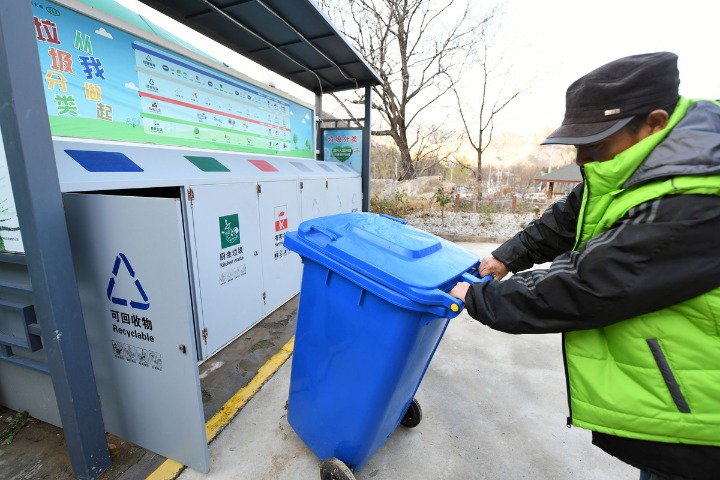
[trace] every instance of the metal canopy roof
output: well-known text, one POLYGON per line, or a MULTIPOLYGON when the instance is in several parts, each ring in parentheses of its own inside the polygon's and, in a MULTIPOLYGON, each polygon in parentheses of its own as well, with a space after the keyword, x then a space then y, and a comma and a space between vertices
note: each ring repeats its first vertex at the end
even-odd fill
POLYGON ((352 89, 380 84, 380 78, 359 53, 353 48, 312 0, 139 0, 144 3, 183 24, 228 47, 268 69, 317 94, 352 89))

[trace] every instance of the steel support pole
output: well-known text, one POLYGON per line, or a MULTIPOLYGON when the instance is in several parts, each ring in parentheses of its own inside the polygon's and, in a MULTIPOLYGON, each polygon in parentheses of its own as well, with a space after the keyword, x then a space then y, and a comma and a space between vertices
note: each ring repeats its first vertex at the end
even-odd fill
POLYGON ((370 153, 371 145, 371 109, 372 86, 365 86, 365 112, 363 126, 362 153, 362 191, 363 195, 362 204, 362 211, 368 212, 370 204, 370 161, 371 157, 370 153))
POLYGON ((321 124, 322 112, 322 94, 315 94, 315 117, 314 121, 315 129, 315 154, 314 156, 315 160, 321 160, 323 154, 320 150, 322 147, 322 141, 320 128, 321 124))
POLYGON ((5 0, 0 3, 0 118, 3 140, 33 292, 35 311, 41 327, 43 342, 73 470, 78 479, 96 479, 111 464, 82 313, 54 156, 33 22, 32 3, 27 0, 5 0))

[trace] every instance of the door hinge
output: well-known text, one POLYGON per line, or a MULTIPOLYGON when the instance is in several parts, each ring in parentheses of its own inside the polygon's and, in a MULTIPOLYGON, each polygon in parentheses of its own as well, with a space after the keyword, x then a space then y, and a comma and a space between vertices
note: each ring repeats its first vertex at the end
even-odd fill
POLYGON ((325 183, 325 187, 326 189, 329 188, 329 183, 327 179, 326 179, 325 183))
POLYGON ((300 185, 300 189, 301 191, 304 187, 304 185, 302 181, 301 181, 299 185, 300 185))
POLYGON ((208 332, 207 328, 204 328, 202 331, 202 335, 204 343, 207 345, 207 342, 208 332))
POLYGON ((262 185, 258 184, 256 186, 256 191, 258 196, 260 195, 261 191, 261 186, 262 185))
POLYGON ((195 197, 194 192, 195 191, 191 188, 188 188, 187 193, 188 200, 191 204, 193 202, 195 197))
POLYGON ((265 306, 266 302, 266 296, 267 298, 266 292, 263 292, 262 295, 263 303, 265 306))

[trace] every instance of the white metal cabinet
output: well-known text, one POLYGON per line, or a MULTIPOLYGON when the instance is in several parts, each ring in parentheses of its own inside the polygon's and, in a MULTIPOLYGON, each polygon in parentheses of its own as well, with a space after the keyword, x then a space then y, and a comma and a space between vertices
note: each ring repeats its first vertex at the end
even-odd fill
POLYGON ((283 245, 284 237, 287 232, 297 230, 299 223, 299 209, 296 193, 297 183, 294 179, 290 181, 267 181, 259 183, 259 220, 261 239, 261 252, 263 267, 263 279, 264 289, 263 296, 266 315, 271 313, 299 292, 300 286, 300 258, 289 250, 283 245))
POLYGON ((301 181, 300 195, 301 213, 302 221, 317 217, 339 213, 362 211, 361 179, 357 177, 330 177, 328 178, 306 178, 301 181))
POLYGON ((300 199, 301 221, 303 221, 322 216, 327 215, 328 211, 327 196, 327 189, 328 181, 324 178, 305 178, 300 181, 300 199))
POLYGON ((258 195, 256 182, 190 186, 189 190, 190 200, 190 220, 193 226, 191 247, 195 276, 195 297, 198 313, 198 324, 201 328, 202 357, 207 358, 255 324, 266 314, 263 299, 263 270, 261 258, 261 238, 259 227, 258 195))
POLYGON ((328 210, 327 214, 331 214, 351 212, 358 212, 362 210, 361 178, 357 177, 344 177, 340 178, 332 178, 328 179, 327 206, 328 210))

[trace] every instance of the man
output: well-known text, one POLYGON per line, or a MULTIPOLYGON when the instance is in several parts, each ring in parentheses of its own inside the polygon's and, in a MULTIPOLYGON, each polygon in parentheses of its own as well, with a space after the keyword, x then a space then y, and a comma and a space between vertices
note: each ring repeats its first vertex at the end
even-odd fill
POLYGON ((562 332, 569 404, 568 424, 593 430, 593 444, 641 470, 640 479, 720 479, 720 251, 720 107, 716 102, 688 100, 678 95, 679 79, 676 54, 661 52, 620 58, 587 74, 567 88, 564 123, 542 143, 575 145, 584 182, 482 262, 479 274, 501 279, 510 271, 516 274, 502 282, 458 283, 450 294, 465 301, 469 315, 491 328, 513 334, 562 332), (549 268, 520 272, 535 264, 553 261, 549 268))

